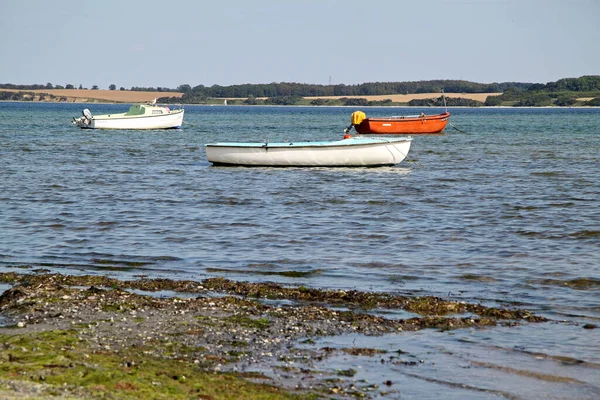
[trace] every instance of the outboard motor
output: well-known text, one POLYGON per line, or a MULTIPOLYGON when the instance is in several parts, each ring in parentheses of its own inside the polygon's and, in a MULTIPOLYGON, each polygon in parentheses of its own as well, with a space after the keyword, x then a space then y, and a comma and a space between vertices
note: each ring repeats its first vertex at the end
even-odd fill
POLYGON ((85 108, 87 109, 82 110, 82 117, 77 118, 77 119, 73 118, 73 124, 82 128, 87 127, 92 123, 93 117, 89 109, 85 108))
POLYGON ((356 125, 360 125, 363 120, 366 119, 366 115, 364 112, 360 111, 356 111, 351 114, 351 123, 349 127, 344 130, 345 133, 349 133, 352 128, 356 125))

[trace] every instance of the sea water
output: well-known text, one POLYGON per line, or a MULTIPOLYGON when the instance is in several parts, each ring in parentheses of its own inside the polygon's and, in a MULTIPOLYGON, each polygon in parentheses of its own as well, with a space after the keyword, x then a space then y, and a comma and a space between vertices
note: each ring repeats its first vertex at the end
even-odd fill
MULTIPOLYGON (((370 357, 329 359, 322 369, 356 364, 357 377, 380 385, 389 380, 401 398, 554 398, 600 399, 600 109, 450 108, 452 115, 444 134, 415 136, 407 159, 397 166, 382 168, 247 168, 213 167, 205 158, 204 143, 227 141, 340 140, 354 108, 312 107, 186 106, 183 129, 152 131, 101 131, 77 129, 69 123, 87 107, 94 114, 125 112, 129 105, 20 103, 0 103, 0 271, 22 271, 23 266, 68 274, 97 274, 126 279, 141 276, 201 280, 215 275, 235 280, 385 292, 407 295, 431 295, 495 307, 523 308, 550 319, 548 323, 444 332, 430 330, 377 337, 325 337, 320 345, 369 347, 403 351, 420 361, 415 365, 383 363, 370 357)), ((414 114, 414 109, 366 108, 367 117, 414 114)), ((388 318, 403 317, 403 313, 390 311, 388 318)))

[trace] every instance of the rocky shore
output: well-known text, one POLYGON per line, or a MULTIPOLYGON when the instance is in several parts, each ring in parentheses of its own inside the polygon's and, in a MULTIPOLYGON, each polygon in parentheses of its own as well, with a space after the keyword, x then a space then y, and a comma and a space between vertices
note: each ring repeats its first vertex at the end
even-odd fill
POLYGON ((340 352, 353 356, 377 357, 383 363, 415 363, 401 354, 390 354, 375 348, 323 348, 313 345, 318 337, 351 334, 378 335, 428 329, 449 330, 468 327, 507 326, 545 321, 525 310, 509 310, 430 297, 412 297, 381 293, 313 289, 304 287, 290 287, 269 283, 246 283, 214 278, 197 282, 141 278, 127 281, 100 276, 78 276, 51 274, 44 270, 28 274, 2 273, 0 281, 11 285, 0 297, 0 307, 3 324, 0 328, 0 398, 33 398, 139 399, 146 398, 191 399, 368 398, 386 396, 395 397, 394 382, 356 382, 353 369, 322 372, 314 365, 340 352), (417 316, 406 319, 386 319, 369 311, 400 308, 417 316))

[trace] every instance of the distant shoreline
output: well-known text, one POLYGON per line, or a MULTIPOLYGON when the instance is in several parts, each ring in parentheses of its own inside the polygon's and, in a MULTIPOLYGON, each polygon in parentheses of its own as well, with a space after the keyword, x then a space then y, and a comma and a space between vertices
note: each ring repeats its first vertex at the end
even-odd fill
MULTIPOLYGON (((130 103, 151 102, 154 98, 167 97, 182 97, 184 93, 178 92, 155 92, 133 91, 101 90, 79 89, 47 89, 29 90, 7 89, 0 89, 0 91, 42 94, 55 96, 55 98, 67 98, 61 102, 73 103, 103 102, 114 103, 130 103)), ((418 99, 440 98, 440 93, 419 93, 417 94, 397 94, 365 96, 307 96, 303 98, 310 100, 321 99, 363 98, 369 101, 379 101, 389 99, 394 102, 403 102, 407 103, 411 100, 418 99)), ((488 96, 496 96, 503 93, 445 93, 446 98, 465 98, 484 102, 488 96)), ((228 97, 224 98, 217 98, 223 100, 245 100, 245 98, 235 98, 228 97)), ((60 102, 55 99, 47 99, 40 102, 60 102)))
POLYGON ((92 102, 123 103, 136 103, 151 102, 154 98, 167 97, 180 97, 184 94, 180 92, 157 92, 135 91, 100 90, 80 89, 43 89, 31 90, 9 89, 0 89, 0 91, 9 92, 33 93, 39 96, 47 95, 54 96, 54 99, 34 100, 30 101, 45 102, 85 103, 92 102), (66 100, 59 101, 62 97, 66 100))
MULTIPOLYGON (((152 101, 156 98, 167 97, 181 98, 184 94, 180 92, 132 91, 77 89, 43 89, 31 90, 9 89, 0 88, 1 92, 8 92, 35 93, 37 98, 17 100, 0 100, 0 102, 20 102, 88 104, 92 103, 103 104, 118 104, 147 103, 152 101), (40 95, 55 96, 39 100, 40 95)), ((343 98, 352 99, 365 99, 369 101, 382 101, 388 99, 395 103, 407 103, 412 100, 435 99, 440 98, 440 93, 417 93, 415 94, 400 94, 361 96, 307 96, 302 98, 309 100, 321 99, 326 100, 334 100, 343 98)), ((488 96, 498 96, 503 93, 444 93, 446 98, 461 98, 484 102, 488 96)), ((570 106, 544 106, 518 107, 521 108, 570 108, 570 106)), ((247 98, 223 97, 225 98, 213 98, 217 100, 239 100, 243 101, 247 98)), ((480 107, 495 108, 513 108, 510 106, 485 106, 480 107)), ((410 107, 423 108, 423 106, 396 105, 392 107, 410 107)), ((593 106, 575 106, 579 108, 598 108, 593 106)), ((587 101, 593 98, 578 98, 578 101, 587 101)), ((336 107, 344 107, 357 108, 358 106, 350 106, 336 105, 336 107)), ((360 106, 365 108, 381 106, 366 106, 360 106)), ((453 108, 465 106, 450 106, 453 108)), ((325 107, 328 105, 322 105, 318 107, 325 107)), ((234 103, 228 106, 235 106, 234 103)))

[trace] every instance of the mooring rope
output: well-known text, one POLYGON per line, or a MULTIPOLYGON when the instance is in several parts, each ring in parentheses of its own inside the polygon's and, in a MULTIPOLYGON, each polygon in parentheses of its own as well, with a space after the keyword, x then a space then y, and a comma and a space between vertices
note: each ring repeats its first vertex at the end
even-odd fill
MULTIPOLYGON (((400 154, 404 156, 404 160, 408 161, 406 162, 411 162, 422 168, 424 166, 420 164, 420 163, 413 159, 409 158, 407 154, 404 154, 401 150, 397 148, 396 143, 394 143, 390 140, 386 139, 383 140, 385 140, 389 143, 393 145, 393 146, 400 154)), ((396 160, 396 158, 394 154, 388 149, 394 160, 395 162, 396 160)))
POLYGON ((468 133, 464 131, 459 129, 456 127, 450 122, 448 122, 453 128, 462 133, 468 133))

